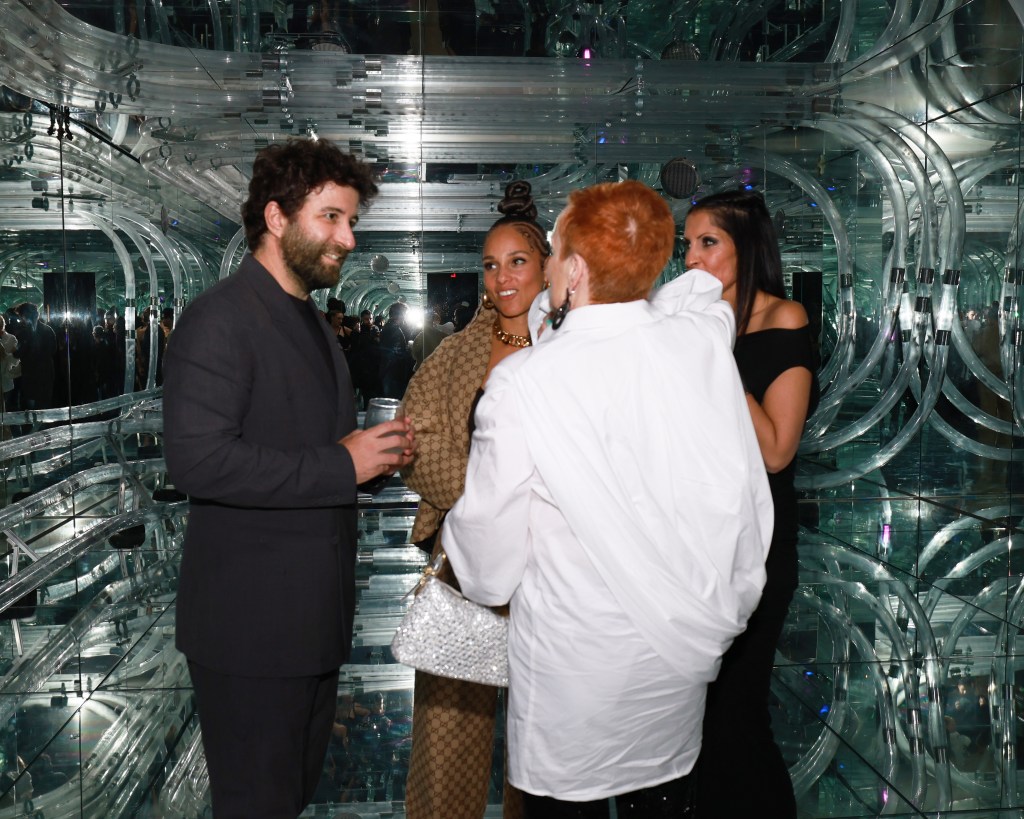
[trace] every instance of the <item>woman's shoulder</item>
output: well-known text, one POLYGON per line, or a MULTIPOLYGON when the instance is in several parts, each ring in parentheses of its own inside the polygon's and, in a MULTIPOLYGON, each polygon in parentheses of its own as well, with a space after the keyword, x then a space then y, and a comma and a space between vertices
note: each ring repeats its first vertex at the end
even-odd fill
POLYGON ((805 308, 798 302, 770 295, 769 301, 763 310, 756 325, 748 327, 748 332, 772 329, 788 329, 795 330, 807 326, 809 321, 805 308))

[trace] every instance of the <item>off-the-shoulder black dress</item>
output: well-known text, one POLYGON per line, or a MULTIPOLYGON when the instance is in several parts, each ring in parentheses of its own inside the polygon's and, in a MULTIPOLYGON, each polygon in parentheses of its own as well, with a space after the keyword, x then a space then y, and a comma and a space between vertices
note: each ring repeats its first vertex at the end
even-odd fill
MULTIPOLYGON (((797 582, 797 500, 794 486, 795 460, 778 473, 768 475, 775 509, 775 523, 767 565, 767 581, 761 600, 746 629, 725 654, 719 676, 709 688, 702 749, 698 765, 698 816, 702 819, 764 815, 765 810, 778 819, 796 816, 796 807, 787 767, 772 735, 768 705, 771 673, 777 644, 797 582)), ((794 367, 805 367, 813 373, 808 417, 818 404, 815 352, 808 327, 794 329, 772 328, 738 336, 733 353, 745 387, 760 404, 769 386, 784 372, 794 367)))

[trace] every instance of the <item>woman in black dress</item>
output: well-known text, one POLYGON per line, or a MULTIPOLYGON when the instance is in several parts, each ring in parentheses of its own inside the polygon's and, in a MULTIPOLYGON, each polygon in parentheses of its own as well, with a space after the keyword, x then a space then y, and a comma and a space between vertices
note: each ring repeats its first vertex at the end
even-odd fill
POLYGON ((795 799, 785 763, 772 735, 768 705, 773 656, 797 582, 797 512, 794 486, 795 458, 806 417, 816 408, 818 395, 813 344, 804 307, 786 297, 777 238, 762 195, 743 191, 726 191, 700 199, 689 211, 685 223, 686 267, 706 269, 723 283, 723 297, 735 310, 737 333, 734 353, 768 475, 775 508, 775 525, 767 565, 767 580, 758 609, 725 655, 718 678, 709 688, 701 754, 698 765, 698 816, 702 819, 763 815, 766 809, 777 819, 796 817, 795 799))

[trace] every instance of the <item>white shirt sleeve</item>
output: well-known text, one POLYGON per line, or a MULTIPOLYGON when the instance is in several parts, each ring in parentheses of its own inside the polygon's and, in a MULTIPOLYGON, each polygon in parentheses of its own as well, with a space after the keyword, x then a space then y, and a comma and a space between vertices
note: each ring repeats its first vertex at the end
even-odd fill
POLYGON ((650 301, 655 308, 666 315, 676 315, 689 312, 702 314, 713 320, 708 322, 706 326, 709 332, 716 332, 730 348, 735 344, 735 316, 733 308, 722 299, 722 284, 709 273, 700 269, 694 268, 687 271, 681 276, 662 286, 652 293, 650 301))
POLYGON ((484 395, 477 406, 465 491, 446 518, 441 540, 466 598, 487 605, 500 605, 508 602, 521 582, 527 564, 529 515, 535 471, 520 421, 516 390, 510 367, 500 365, 492 372, 484 395))

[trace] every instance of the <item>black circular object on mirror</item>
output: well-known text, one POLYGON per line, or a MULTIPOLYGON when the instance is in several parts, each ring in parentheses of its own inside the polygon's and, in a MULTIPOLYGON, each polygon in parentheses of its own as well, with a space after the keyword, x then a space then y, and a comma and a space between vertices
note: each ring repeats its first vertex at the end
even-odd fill
POLYGON ((700 183, 700 176, 696 167, 690 160, 683 158, 674 158, 663 166, 660 173, 661 188, 670 196, 677 199, 689 198, 696 191, 700 183))
POLYGON ((688 60, 693 61, 702 59, 700 50, 695 43, 688 41, 681 41, 677 40, 666 46, 661 55, 661 60, 688 60))

